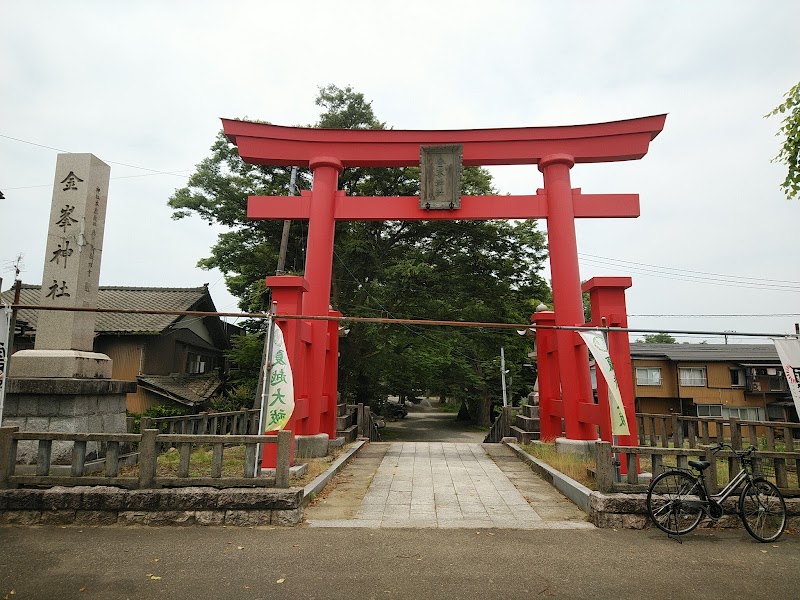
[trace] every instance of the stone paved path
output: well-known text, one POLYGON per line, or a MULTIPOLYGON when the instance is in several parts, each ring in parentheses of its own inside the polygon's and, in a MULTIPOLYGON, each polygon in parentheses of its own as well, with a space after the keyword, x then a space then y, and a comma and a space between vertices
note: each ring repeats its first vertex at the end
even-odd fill
MULTIPOLYGON (((594 529, 580 510, 532 472, 504 446, 472 443, 424 442, 399 442, 372 446, 384 446, 385 453, 354 515, 312 507, 307 510, 307 524, 317 527, 485 528, 536 529, 578 528, 594 529), (489 447, 497 463, 486 452, 489 447)), ((337 504, 335 488, 330 499, 333 506, 337 504)))

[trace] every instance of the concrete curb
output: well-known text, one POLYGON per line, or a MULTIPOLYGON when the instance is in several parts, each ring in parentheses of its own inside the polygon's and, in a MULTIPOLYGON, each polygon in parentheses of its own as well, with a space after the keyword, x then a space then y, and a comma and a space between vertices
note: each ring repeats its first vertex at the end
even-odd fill
POLYGON ((303 497, 301 501, 301 506, 304 507, 311 501, 312 497, 317 495, 328 483, 349 461, 367 442, 366 440, 360 440, 335 461, 327 470, 303 488, 303 497))
POLYGON ((572 479, 535 458, 526 452, 519 446, 515 443, 503 442, 516 453, 521 460, 527 464, 537 473, 573 502, 577 506, 588 515, 592 516, 592 510, 590 504, 590 497, 592 490, 572 479))

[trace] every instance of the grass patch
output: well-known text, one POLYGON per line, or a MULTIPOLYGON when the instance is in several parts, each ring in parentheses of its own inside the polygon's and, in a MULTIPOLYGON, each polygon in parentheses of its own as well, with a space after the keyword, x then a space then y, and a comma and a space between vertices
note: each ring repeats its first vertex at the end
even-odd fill
MULTIPOLYGON (((304 475, 297 477, 290 474, 290 487, 303 487, 325 472, 338 457, 353 444, 348 444, 341 447, 333 448, 327 456, 315 458, 295 458, 295 465, 307 464, 307 469, 304 475)), ((222 477, 243 477, 244 471, 245 445, 231 445, 224 449, 222 463, 222 477)), ((213 457, 213 449, 209 446, 194 446, 190 456, 189 477, 210 477, 213 457)), ((180 463, 180 453, 175 449, 171 449, 159 455, 157 462, 156 477, 177 477, 180 463)), ((138 464, 124 467, 120 471, 120 476, 127 477, 138 477, 139 469, 138 464)))
MULTIPOLYGON (((567 476, 593 490, 597 490, 597 486, 594 476, 589 473, 597 467, 593 457, 568 452, 562 453, 557 452, 554 444, 542 442, 528 445, 520 445, 526 452, 567 476)), ((677 456, 663 456, 661 469, 654 473, 652 467, 651 456, 643 453, 640 457, 640 473, 651 473, 655 476, 665 470, 677 467, 677 456)), ((717 472, 717 483, 720 489, 725 486, 730 479, 729 472, 728 460, 717 460, 716 464, 717 472)), ((790 488, 798 486, 798 472, 790 467, 787 471, 788 484, 790 488)), ((734 460, 732 467, 732 475, 738 474, 740 467, 738 461, 734 460)), ((774 473, 767 473, 768 479, 775 483, 774 473)), ((649 479, 640 479, 640 483, 649 484, 649 479)))
POLYGON ((581 454, 569 452, 557 452, 554 443, 541 443, 520 445, 526 452, 567 476, 593 490, 598 489, 594 477, 589 474, 589 469, 596 469, 595 458, 581 454))

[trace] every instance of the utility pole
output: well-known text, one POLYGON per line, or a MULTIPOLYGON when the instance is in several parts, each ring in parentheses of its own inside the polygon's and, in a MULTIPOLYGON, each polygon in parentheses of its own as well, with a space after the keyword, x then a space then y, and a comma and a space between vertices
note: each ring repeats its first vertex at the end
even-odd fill
MULTIPOLYGON (((281 242, 276 272, 276 275, 281 275, 284 273, 290 228, 291 224, 291 220, 284 220, 281 242)), ((289 187, 289 196, 295 196, 297 168, 295 165, 291 171, 289 187)))
MULTIPOLYGON (((265 383, 264 376, 268 363, 271 340, 271 333, 268 331, 265 335, 264 346, 257 387, 257 392, 254 399, 253 408, 261 408, 261 396, 265 383)), ((281 242, 276 272, 276 276, 284 274, 291 220, 284 220, 281 242)), ((297 168, 296 166, 291 169, 289 188, 289 196, 295 196, 297 168)), ((274 318, 271 322, 270 328, 274 325, 274 318)), ((259 435, 264 431, 258 431, 259 435)))
POLYGON ((502 389, 503 405, 504 407, 508 406, 507 398, 506 375, 507 372, 505 366, 504 347, 501 347, 501 359, 502 389))

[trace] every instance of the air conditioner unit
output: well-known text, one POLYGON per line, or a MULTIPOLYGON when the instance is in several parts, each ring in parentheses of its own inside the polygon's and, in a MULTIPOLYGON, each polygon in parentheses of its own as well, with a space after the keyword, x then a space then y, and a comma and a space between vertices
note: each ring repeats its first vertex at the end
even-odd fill
POLYGON ((752 387, 753 391, 757 391, 755 392, 761 391, 761 387, 760 382, 756 381, 754 381, 752 387))
POLYGON ((779 373, 778 372, 776 368, 768 368, 767 371, 767 375, 770 376, 775 376, 779 373))

